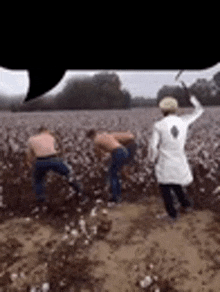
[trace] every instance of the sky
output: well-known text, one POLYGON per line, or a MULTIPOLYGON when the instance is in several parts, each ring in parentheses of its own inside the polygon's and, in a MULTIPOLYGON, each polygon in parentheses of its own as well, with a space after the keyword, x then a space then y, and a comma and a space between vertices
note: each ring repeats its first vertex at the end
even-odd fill
MULTIPOLYGON (((121 81, 122 85, 122 89, 127 89, 131 93, 132 97, 138 96, 142 96, 146 98, 155 98, 159 89, 165 85, 179 85, 179 82, 175 81, 175 77, 179 71, 177 70, 112 70, 108 70, 109 74, 113 72, 117 74, 121 81)), ((29 81, 28 72, 24 70, 10 70, 0 67, 0 94, 6 95, 10 97, 17 95, 26 95, 29 87, 29 81)), ((189 87, 193 83, 199 78, 206 78, 207 80, 212 79, 213 75, 220 70, 220 63, 217 63, 215 66, 201 70, 184 70, 179 80, 183 80, 189 87)), ((55 94, 63 89, 67 80, 70 78, 74 78, 80 76, 92 76, 95 74, 105 71, 106 70, 98 70, 94 71, 88 70, 67 70, 64 76, 58 84, 48 93, 55 94)))

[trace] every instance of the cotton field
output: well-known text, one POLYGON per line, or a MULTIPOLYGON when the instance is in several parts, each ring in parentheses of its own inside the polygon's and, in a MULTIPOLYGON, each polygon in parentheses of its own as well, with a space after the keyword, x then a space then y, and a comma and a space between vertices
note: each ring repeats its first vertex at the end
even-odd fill
MULTIPOLYGON (((35 267, 31 266, 34 261, 28 253, 25 264, 23 257, 17 258, 10 253, 12 246, 15 251, 19 250, 20 242, 9 234, 7 242, 0 242, 1 255, 7 251, 8 259, 0 257, 0 288, 10 284, 22 289, 9 291, 29 291, 39 283, 40 287, 52 287, 49 291, 76 291, 69 288, 73 283, 89 283, 96 287, 96 281, 90 277, 88 260, 83 252, 92 245, 96 237, 103 238, 114 226, 114 222, 108 221, 106 209, 109 191, 108 168, 108 159, 100 163, 94 154, 92 142, 84 136, 87 129, 94 128, 99 130, 120 131, 129 130, 135 134, 138 146, 129 181, 122 176, 122 196, 124 202, 148 204, 148 197, 160 197, 152 168, 150 168, 147 156, 148 143, 151 135, 153 123, 163 117, 157 108, 144 109, 97 111, 73 111, 20 113, 0 112, 0 119, 0 213, 1 223, 6 222, 6 233, 10 228, 15 235, 19 226, 16 220, 10 223, 11 218, 20 218, 20 232, 25 236, 31 234, 35 236, 40 229, 38 241, 42 244, 36 248, 39 257, 35 267), (39 216, 33 209, 35 205, 35 199, 32 189, 32 171, 25 163, 26 144, 28 139, 42 124, 48 127, 57 137, 57 143, 61 151, 61 156, 71 167, 75 180, 81 184, 90 199, 89 203, 84 206, 80 206, 63 178, 56 174, 50 172, 46 178, 46 194, 49 200, 51 211, 39 216), (57 229, 60 233, 54 234, 49 228, 46 232, 38 222, 42 222, 57 229), (97 221, 97 214, 100 210, 103 218, 97 221), (70 204, 69 197, 73 198, 70 204)), ((188 189, 188 193, 193 200, 195 209, 200 210, 209 210, 219 213, 220 209, 220 182, 219 178, 220 148, 220 108, 216 107, 205 108, 204 114, 189 128, 186 150, 187 155, 194 174, 194 182, 188 189)), ((139 274, 138 279, 138 289, 144 289, 150 274, 139 274)), ((155 280, 151 285, 151 290, 145 291, 160 291, 159 281, 155 280)), ((147 219, 154 224, 155 219, 161 216, 154 211, 154 217, 147 219)), ((187 113, 193 109, 189 108, 180 111, 187 113)), ((152 275, 152 279, 157 279, 158 275, 152 275)), ((169 276, 164 275, 161 281, 169 276)), ((24 249, 26 243, 22 242, 24 249)), ((86 290, 90 291, 102 291, 100 290, 86 290)), ((147 265, 151 264, 150 259, 147 265)))
MULTIPOLYGON (((157 193, 157 189, 152 169, 150 170, 147 155, 147 149, 153 123, 161 117, 159 109, 141 109, 110 111, 84 111, 50 112, 16 113, 4 112, 0 113, 0 122, 1 185, 3 189, 3 194, 6 204, 14 208, 19 200, 22 210, 25 205, 34 200, 31 187, 31 171, 24 163, 26 144, 29 137, 34 134, 39 125, 44 124, 56 134, 61 151, 61 156, 72 168, 75 179, 81 183, 91 197, 106 199, 109 191, 107 182, 108 161, 99 164, 93 152, 93 144, 85 138, 85 131, 92 127, 101 130, 131 130, 136 136, 138 147, 130 181, 123 180, 122 184, 124 193, 127 200, 140 200, 149 195, 157 193), (17 201, 15 205, 12 201, 12 197, 17 201)), ((218 203, 216 196, 210 201, 211 194, 218 185, 219 178, 218 173, 220 157, 220 108, 207 108, 204 114, 190 127, 186 149, 187 154, 194 172, 195 179, 191 191, 199 207, 207 206, 205 193, 209 193, 209 207, 217 209, 218 203)), ((58 200, 68 192, 67 186, 58 176, 49 174, 47 178, 47 193, 58 200)), ((190 112, 191 108, 184 111, 190 112)))

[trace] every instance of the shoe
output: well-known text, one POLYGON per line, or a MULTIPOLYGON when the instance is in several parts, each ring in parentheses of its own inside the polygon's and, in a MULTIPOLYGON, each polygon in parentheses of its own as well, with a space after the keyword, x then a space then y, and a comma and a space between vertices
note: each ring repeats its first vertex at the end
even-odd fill
POLYGON ((163 221, 167 222, 171 224, 175 224, 176 223, 178 218, 176 217, 172 217, 167 214, 166 215, 164 214, 161 216, 156 218, 163 220, 161 221, 163 221))
POLYGON ((107 205, 108 208, 111 208, 115 206, 116 204, 116 202, 112 201, 113 202, 108 202, 107 205))
POLYGON ((116 204, 120 204, 122 202, 122 198, 120 197, 116 199, 115 198, 111 198, 107 201, 110 203, 116 204))
POLYGON ((117 203, 121 203, 122 202, 122 198, 120 197, 118 198, 117 199, 117 203))
POLYGON ((114 198, 110 198, 108 201, 108 202, 113 203, 117 203, 117 200, 114 198))
POLYGON ((180 210, 181 213, 189 213, 193 211, 193 207, 191 206, 187 206, 189 207, 181 207, 180 210))
POLYGON ((111 197, 111 198, 108 199, 107 207, 108 206, 110 208, 115 206, 117 202, 115 199, 111 197))
POLYGON ((167 219, 167 222, 173 225, 174 224, 177 222, 177 217, 170 217, 170 215, 167 219))

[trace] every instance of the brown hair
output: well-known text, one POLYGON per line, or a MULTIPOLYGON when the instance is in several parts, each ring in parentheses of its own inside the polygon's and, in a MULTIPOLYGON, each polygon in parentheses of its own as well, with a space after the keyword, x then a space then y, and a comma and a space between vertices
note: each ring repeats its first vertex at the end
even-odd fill
POLYGON ((49 131, 47 127, 43 125, 41 125, 38 129, 38 133, 41 133, 45 131, 49 131))
POLYGON ((91 129, 87 131, 86 136, 88 138, 93 138, 96 134, 96 130, 95 129, 91 129))

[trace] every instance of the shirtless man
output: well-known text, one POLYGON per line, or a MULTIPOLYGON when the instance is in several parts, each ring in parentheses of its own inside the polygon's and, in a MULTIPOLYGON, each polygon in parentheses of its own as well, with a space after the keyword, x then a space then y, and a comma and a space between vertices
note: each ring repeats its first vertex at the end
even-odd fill
POLYGON ((56 141, 54 136, 47 128, 42 126, 38 129, 38 134, 29 138, 28 142, 27 155, 26 157, 29 168, 33 162, 34 163, 33 178, 33 186, 36 196, 37 203, 40 204, 44 203, 46 201, 44 193, 44 181, 46 173, 51 170, 60 174, 66 177, 68 184, 76 190, 78 195, 81 191, 79 187, 73 180, 70 176, 70 170, 69 166, 64 163, 62 159, 58 158, 59 151, 55 148, 56 141))
POLYGON ((87 132, 87 137, 94 141, 94 150, 96 155, 100 159, 109 153, 112 159, 109 171, 112 196, 110 201, 116 203, 121 201, 121 187, 118 173, 120 169, 121 171, 122 166, 126 164, 130 158, 131 154, 132 154, 129 148, 127 150, 126 146, 130 145, 130 143, 134 142, 135 137, 130 131, 124 132, 113 132, 109 133, 107 132, 103 132, 99 133, 97 130, 92 129, 87 132))

